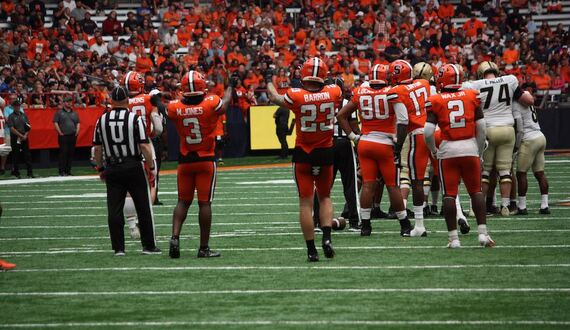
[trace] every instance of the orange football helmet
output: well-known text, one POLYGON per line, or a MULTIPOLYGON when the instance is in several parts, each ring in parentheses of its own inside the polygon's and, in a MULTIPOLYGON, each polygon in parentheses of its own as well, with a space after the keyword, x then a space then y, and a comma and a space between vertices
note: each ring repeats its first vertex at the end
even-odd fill
POLYGON ((314 57, 309 59, 304 63, 302 67, 301 72, 302 81, 312 81, 316 82, 323 83, 328 73, 328 66, 322 60, 317 57, 314 57))
POLYGON ((437 86, 439 90, 446 89, 457 89, 461 88, 463 77, 462 71, 456 65, 452 64, 444 64, 438 71, 436 82, 437 86))
POLYGON ((390 83, 394 85, 399 84, 408 84, 413 81, 412 74, 413 68, 409 62, 404 60, 397 60, 389 64, 390 83))
POLYGON ((368 82, 372 85, 378 84, 381 85, 387 85, 388 83, 388 65, 377 64, 372 68, 371 73, 371 78, 368 82))
POLYGON ((132 95, 138 94, 144 92, 144 88, 145 84, 143 75, 135 71, 129 71, 123 78, 122 85, 126 88, 128 92, 132 95))
POLYGON ((205 94, 207 86, 206 81, 203 76, 200 72, 191 70, 185 74, 181 80, 181 88, 184 96, 194 96, 201 95, 205 94))

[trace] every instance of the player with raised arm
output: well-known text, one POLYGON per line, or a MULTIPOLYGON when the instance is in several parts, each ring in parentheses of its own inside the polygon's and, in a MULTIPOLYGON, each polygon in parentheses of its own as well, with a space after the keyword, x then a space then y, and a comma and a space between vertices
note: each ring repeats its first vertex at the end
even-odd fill
POLYGON ((532 168, 534 175, 538 182, 541 195, 541 202, 539 214, 550 214, 548 202, 548 193, 549 185, 544 170, 545 159, 544 158, 544 153, 546 146, 546 139, 539 125, 536 111, 533 106, 524 106, 518 103, 513 104, 515 112, 515 117, 520 116, 522 123, 523 130, 522 141, 517 160, 517 172, 516 174, 518 186, 518 198, 519 202, 517 215, 528 215, 526 203, 526 195, 528 188, 527 174, 528 170, 532 168))
POLYGON ((314 242, 314 226, 312 218, 313 198, 316 189, 320 207, 320 222, 323 235, 321 244, 326 258, 333 258, 335 253, 332 244, 331 229, 333 209, 330 193, 333 183, 333 163, 334 159, 333 144, 333 124, 335 107, 339 105, 342 100, 342 89, 335 84, 325 85, 324 81, 328 73, 328 66, 320 59, 315 57, 307 60, 303 65, 301 72, 302 88, 289 88, 284 95, 279 95, 273 83, 268 83, 269 98, 273 103, 291 110, 295 115, 296 139, 293 157, 293 171, 299 195, 301 227, 306 243, 309 262, 319 261, 319 257, 314 242))
POLYGON ((180 138, 180 152, 177 170, 178 202, 173 212, 173 219, 172 236, 170 241, 169 256, 173 258, 180 258, 180 233, 187 216, 188 210, 194 198, 194 192, 197 191, 199 210, 200 244, 197 255, 198 258, 220 257, 220 253, 209 248, 209 241, 212 218, 211 203, 213 199, 216 180, 215 139, 215 131, 219 116, 223 115, 231 97, 231 86, 226 89, 223 100, 219 96, 212 94, 206 95, 206 82, 202 74, 196 71, 188 71, 181 80, 182 100, 171 101, 167 106, 167 116, 174 124, 180 138))
MULTIPOLYGON (((143 75, 135 71, 130 71, 121 79, 121 84, 126 88, 129 93, 129 110, 140 116, 145 124, 147 136, 150 138, 160 135, 163 131, 162 118, 158 110, 158 106, 160 102, 160 98, 158 91, 153 91, 149 94, 144 93, 144 79, 143 75)), ((140 236, 138 226, 138 219, 132 198, 128 195, 125 201, 124 212, 130 232, 131 237, 137 240, 140 236)), ((153 204, 157 197, 157 175, 152 182, 150 182, 151 201, 153 204)), ((152 147, 153 157, 157 157, 153 146, 152 147)))
POLYGON ((407 154, 408 175, 412 185, 413 205, 413 209, 415 221, 415 226, 409 235, 413 237, 427 236, 427 232, 424 225, 423 211, 424 207, 424 195, 423 186, 424 178, 430 155, 423 136, 423 131, 426 119, 425 104, 429 96, 436 93, 435 87, 430 85, 429 81, 424 79, 412 79, 413 68, 409 62, 402 60, 396 60, 389 65, 389 74, 393 86, 388 95, 388 101, 394 109, 405 109, 407 112, 407 122, 403 122, 398 125, 396 141, 404 141, 408 135, 409 141, 409 150, 407 154))
POLYGON ((463 83, 462 89, 474 89, 479 91, 485 118, 488 146, 483 155, 482 190, 486 197, 489 189, 489 176, 494 167, 498 171, 501 197, 501 215, 506 216, 510 214, 509 208, 511 185, 512 181, 511 174, 511 168, 516 139, 515 129, 522 130, 520 122, 515 126, 512 105, 515 101, 528 106, 533 105, 534 100, 531 94, 522 91, 519 87, 517 78, 513 75, 499 76, 499 70, 496 64, 487 60, 479 64, 477 71, 478 80, 463 83))
MULTIPOLYGON (((358 143, 358 153, 363 180, 361 196, 361 215, 362 221, 361 236, 370 236, 372 231, 370 218, 374 194, 377 184, 377 177, 380 172, 389 194, 390 202, 399 220, 401 229, 401 236, 410 236, 411 227, 398 184, 397 154, 395 155, 394 140, 397 122, 399 127, 407 122, 406 108, 400 106, 390 107, 387 98, 391 90, 387 85, 387 74, 388 68, 384 65, 374 65, 371 74, 372 78, 369 82, 369 86, 359 87, 354 90, 352 99, 342 108, 337 116, 341 126, 350 139, 358 143), (359 116, 362 123, 362 136, 356 135, 348 121, 349 115, 358 109, 359 116)), ((401 148, 401 144, 396 149, 401 148)))
POLYGON ((439 173, 444 195, 443 204, 449 239, 448 248, 457 248, 461 246, 458 236, 457 228, 455 199, 457 195, 460 181, 463 180, 471 199, 478 226, 478 239, 481 246, 492 247, 495 243, 487 232, 485 202, 481 189, 480 162, 480 156, 484 149, 486 125, 477 91, 466 89, 460 91, 462 79, 462 72, 454 64, 446 64, 439 69, 436 80, 438 89, 440 93, 430 96, 426 105, 427 119, 424 129, 425 142, 432 154, 436 155, 439 162, 439 173), (436 124, 441 128, 442 142, 437 150, 434 135, 436 124))

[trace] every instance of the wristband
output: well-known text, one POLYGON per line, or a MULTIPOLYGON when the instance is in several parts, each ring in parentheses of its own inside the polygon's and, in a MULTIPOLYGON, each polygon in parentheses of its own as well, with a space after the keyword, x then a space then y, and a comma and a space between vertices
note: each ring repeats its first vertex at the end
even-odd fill
POLYGON ((357 135, 353 133, 355 132, 351 132, 347 137, 352 141, 358 141, 360 139, 360 135, 357 135))

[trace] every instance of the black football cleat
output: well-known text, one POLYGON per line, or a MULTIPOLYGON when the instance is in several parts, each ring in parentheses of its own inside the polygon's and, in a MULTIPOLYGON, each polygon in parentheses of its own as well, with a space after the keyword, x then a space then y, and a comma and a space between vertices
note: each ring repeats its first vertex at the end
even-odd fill
POLYGON ((528 215, 528 211, 527 208, 521 209, 519 207, 517 214, 517 215, 521 216, 526 215, 528 215))
POLYGON ((539 214, 547 215, 551 214, 551 213, 548 207, 544 208, 542 208, 539 210, 539 214))
POLYGON ((330 240, 326 240, 322 245, 323 250, 326 258, 334 258, 335 254, 335 252, 332 246, 332 244, 330 240))
POLYGON ((387 218, 388 216, 388 214, 383 211, 378 207, 374 207, 371 211, 371 217, 372 219, 376 219, 387 218))
POLYGON ((372 231, 370 220, 364 221, 366 220, 363 220, 361 226, 361 233, 360 231, 361 236, 370 236, 372 231))
POLYGON ((409 218, 414 218, 415 216, 414 212, 409 209, 406 209, 408 219, 409 218))
POLYGON ((353 232, 359 232, 361 231, 361 227, 358 221, 359 220, 350 220, 349 222, 349 226, 348 231, 353 232))
POLYGON ((431 205, 430 208, 430 213, 435 216, 439 215, 438 209, 437 205, 431 205))
POLYGON ((154 247, 152 248, 144 248, 142 252, 142 254, 147 255, 158 255, 162 254, 162 252, 158 247, 154 247))
POLYGON ((308 253, 308 259, 307 257, 308 262, 317 262, 319 261, 319 257, 317 252, 313 252, 315 253, 308 253))
POLYGON ((459 219, 458 222, 458 226, 459 224, 461 234, 468 234, 470 230, 470 226, 469 225, 465 219, 459 219))
POLYGON ((200 258, 205 258, 220 257, 221 255, 222 254, 218 252, 210 249, 208 246, 207 248, 201 249, 198 250, 197 257, 200 258))
POLYGON ((429 217, 432 215, 431 212, 430 208, 427 204, 423 209, 423 214, 424 218, 429 217))
POLYGON ((171 258, 175 259, 180 258, 180 252, 179 239, 171 238, 170 243, 169 254, 170 258, 171 258))
POLYGON ((400 223, 401 230, 400 235, 403 237, 410 237, 411 235, 412 226, 411 223, 407 217, 406 218, 399 221, 400 223))
POLYGON ((495 215, 500 214, 500 208, 494 205, 488 205, 486 211, 488 216, 492 216, 495 215))

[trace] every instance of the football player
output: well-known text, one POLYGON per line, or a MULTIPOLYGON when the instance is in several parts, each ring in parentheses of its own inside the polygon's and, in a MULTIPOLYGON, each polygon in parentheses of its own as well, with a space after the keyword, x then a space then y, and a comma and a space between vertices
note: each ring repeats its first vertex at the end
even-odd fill
POLYGON ((454 64, 446 64, 440 68, 436 79, 437 87, 440 93, 430 96, 426 104, 427 120, 424 128, 425 142, 432 154, 436 155, 439 162, 439 173, 444 195, 443 204, 449 239, 448 248, 460 248, 460 242, 458 238, 455 201, 460 181, 464 182, 471 199, 478 226, 478 239, 481 246, 490 247, 496 245, 487 232, 485 202, 481 189, 480 162, 480 156, 484 149, 486 125, 477 91, 467 89, 460 91, 462 79, 462 72, 454 64), (434 135, 436 124, 441 128, 442 142, 437 150, 434 135))
POLYGON ((518 198, 519 202, 518 209, 518 215, 528 215, 526 203, 526 195, 528 187, 527 176, 527 171, 531 168, 538 182, 541 195, 541 204, 539 214, 550 214, 548 202, 548 193, 549 185, 544 170, 544 153, 546 145, 546 139, 540 128, 535 108, 532 106, 529 107, 516 103, 513 106, 515 110, 515 116, 520 116, 522 120, 523 133, 521 146, 518 155, 517 164, 518 198))
POLYGON ((413 237, 428 236, 423 222, 424 196, 423 184, 430 153, 425 144, 423 134, 423 130, 426 120, 425 103, 429 96, 436 93, 435 87, 430 85, 429 81, 424 79, 413 79, 412 74, 413 68, 409 62, 402 60, 396 60, 390 64, 389 69, 390 78, 394 86, 388 95, 388 100, 393 108, 406 108, 408 121, 398 124, 396 141, 403 141, 408 135, 409 141, 409 150, 407 154, 408 175, 411 181, 413 201, 413 209, 415 221, 415 226, 409 235, 413 237))
MULTIPOLYGON (((158 110, 158 106, 160 102, 159 92, 155 90, 148 94, 144 94, 144 79, 143 75, 135 71, 129 71, 122 79, 121 84, 126 88, 129 93, 129 111, 134 112, 142 118, 146 128, 147 135, 151 138, 161 135, 163 129, 162 118, 158 110)), ((140 235, 138 228, 138 219, 132 198, 128 196, 125 201, 124 213, 128 224, 132 239, 138 239, 140 235)), ((153 204, 157 197, 158 173, 150 184, 151 190, 151 197, 153 204)), ((154 147, 152 147, 153 157, 156 157, 154 147)))
POLYGON ((196 71, 190 71, 182 77, 181 84, 183 99, 172 101, 167 105, 167 117, 173 122, 180 137, 180 150, 179 163, 177 168, 178 202, 173 213, 173 221, 172 236, 170 240, 169 257, 174 258, 180 258, 180 233, 196 190, 199 208, 200 245, 196 257, 201 258, 219 257, 220 253, 210 249, 209 244, 212 216, 211 203, 213 199, 216 180, 215 142, 215 131, 219 116, 223 115, 231 97, 232 87, 227 87, 223 99, 213 94, 206 95, 206 82, 202 74, 196 71))
MULTIPOLYGON (((462 88, 467 89, 474 89, 479 91, 485 117, 488 146, 483 154, 482 189, 485 197, 488 193, 490 173, 494 167, 498 172, 501 197, 501 215, 506 216, 510 214, 508 207, 510 202, 511 178, 511 168, 513 152, 516 140, 515 132, 515 122, 512 107, 512 103, 516 101, 528 106, 533 105, 534 99, 528 92, 524 92, 519 88, 517 78, 513 75, 499 76, 499 70, 496 64, 488 60, 479 64, 477 71, 477 76, 479 80, 463 83, 462 88)), ((519 122, 516 126, 517 130, 523 129, 519 122)))
POLYGON ((398 183, 397 154, 401 147, 401 143, 395 146, 394 137, 396 130, 396 123, 400 126, 407 122, 406 107, 399 106, 389 107, 388 96, 391 90, 387 83, 388 67, 378 64, 373 67, 371 74, 372 78, 369 82, 369 86, 359 87, 354 90, 352 99, 342 108, 337 116, 341 126, 350 139, 358 143, 357 149, 363 178, 363 182, 361 194, 361 236, 370 236, 372 231, 370 218, 374 194, 377 184, 377 177, 380 172, 388 192, 391 205, 395 211, 401 227, 401 236, 410 236, 411 224, 408 218, 398 183), (349 115, 357 110, 362 124, 362 136, 356 135, 348 121, 349 115))
MULTIPOLYGON (((438 169, 438 161, 433 156, 429 159, 431 166, 426 169, 423 183, 424 203, 424 216, 429 215, 438 215, 438 211, 437 206, 440 195, 438 169), (431 207, 427 203, 430 191, 432 200, 431 207)), ((435 79, 431 65, 424 62, 419 62, 413 66, 413 70, 412 75, 414 79, 422 79, 426 80, 430 83, 432 95, 436 92, 435 87, 435 79)), ((460 203, 459 194, 456 198, 456 217, 462 233, 466 234, 471 230, 464 214, 460 203)), ((436 147, 438 147, 441 141, 441 131, 436 127, 435 137, 436 143, 436 147)), ((402 155, 403 160, 406 156, 402 155)))
POLYGON ((296 137, 295 147, 293 155, 293 171, 299 195, 300 205, 300 219, 301 227, 307 247, 308 261, 313 262, 318 261, 319 257, 314 242, 314 226, 312 218, 313 200, 315 189, 319 200, 321 229, 323 234, 322 247, 326 258, 333 258, 335 254, 332 244, 331 229, 333 209, 330 193, 333 183, 333 163, 334 159, 333 142, 333 125, 335 108, 342 102, 342 89, 335 84, 325 85, 324 81, 328 73, 328 66, 320 59, 316 57, 307 60, 303 65, 301 71, 302 88, 289 88, 284 95, 279 95, 273 83, 268 83, 269 98, 273 103, 291 110, 295 114, 296 137))

